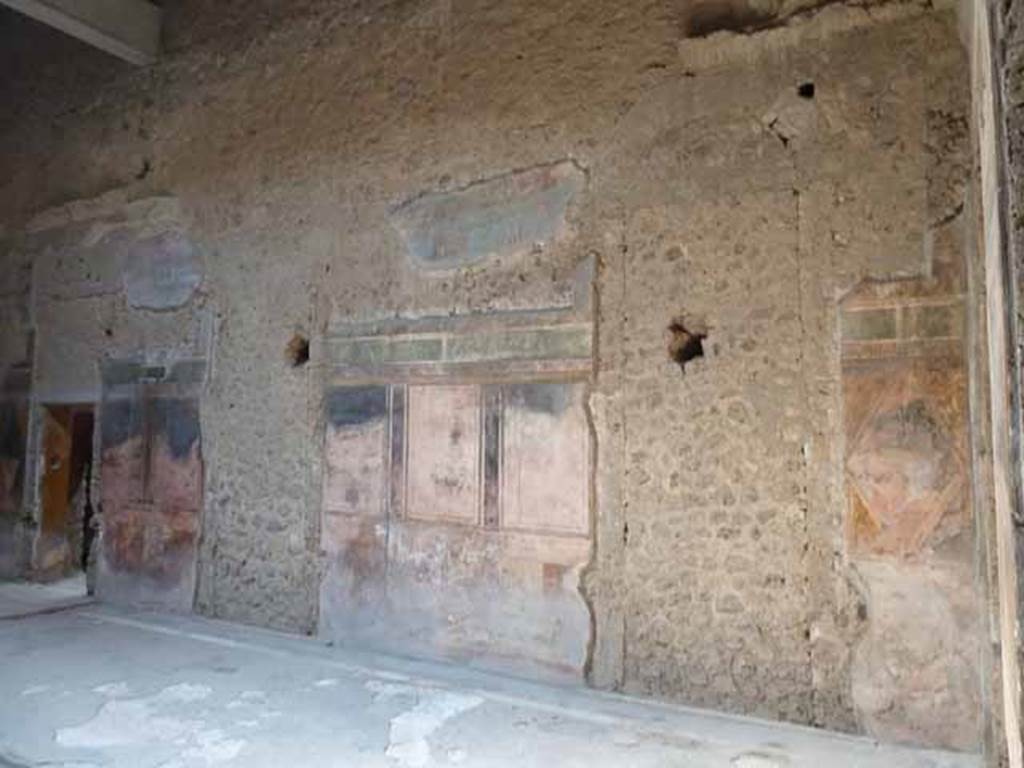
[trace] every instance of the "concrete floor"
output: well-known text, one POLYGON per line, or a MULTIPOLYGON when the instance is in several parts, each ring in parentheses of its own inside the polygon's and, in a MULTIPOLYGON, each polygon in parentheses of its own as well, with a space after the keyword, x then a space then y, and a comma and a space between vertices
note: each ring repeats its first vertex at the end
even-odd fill
POLYGON ((883 746, 864 739, 659 704, 581 689, 546 686, 452 666, 339 650, 315 641, 200 618, 159 615, 82 602, 67 585, 51 589, 21 585, 0 585, 0 766, 167 768, 230 766, 289 768, 417 768, 421 766, 669 767, 790 768, 963 768, 981 765, 978 757, 883 746))
POLYGON ((93 599, 86 595, 86 582, 84 574, 49 584, 38 584, 25 582, 15 583, 0 582, 0 619, 11 619, 36 614, 63 610, 70 607, 92 603, 93 599))

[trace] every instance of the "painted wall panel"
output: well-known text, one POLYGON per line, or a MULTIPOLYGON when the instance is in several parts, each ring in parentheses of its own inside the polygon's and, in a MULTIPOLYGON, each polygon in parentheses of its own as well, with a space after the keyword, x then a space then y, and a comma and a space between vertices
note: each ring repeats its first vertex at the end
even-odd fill
POLYGON ((480 389, 475 386, 453 385, 411 386, 408 390, 408 469, 406 513, 408 517, 426 520, 446 520, 474 523, 479 519, 481 486, 480 471, 480 389))
POLYGON ((967 456, 965 371, 942 363, 899 361, 881 365, 848 367, 844 373, 844 392, 847 446, 846 468, 851 546, 857 554, 916 556, 970 530, 969 473, 967 456))
POLYGON ((583 385, 562 383, 526 383, 505 386, 502 425, 503 448, 502 463, 502 506, 503 522, 506 527, 587 535, 588 530, 589 438, 582 403, 583 385))
POLYGON ((190 397, 158 397, 144 384, 132 396, 105 400, 101 414, 101 442, 102 552, 96 593, 108 601, 154 605, 173 610, 191 610, 193 598, 197 543, 199 536, 203 489, 203 470, 198 401, 190 397))
POLYGON ((339 386, 328 389, 325 437, 325 477, 321 539, 326 562, 320 593, 320 634, 331 639, 381 649, 453 658, 480 665, 578 678, 585 660, 590 628, 589 612, 578 591, 579 575, 590 554, 588 506, 589 450, 581 383, 481 384, 438 385, 339 386), (512 509, 512 519, 502 519, 501 509, 512 509))
POLYGON ((977 666, 982 644, 980 605, 972 576, 976 543, 972 517, 971 472, 968 448, 968 395, 962 343, 963 307, 958 297, 940 284, 906 280, 895 298, 885 284, 863 284, 845 299, 842 309, 842 377, 846 542, 864 595, 866 626, 851 654, 852 701, 868 731, 894 741, 940 744, 957 749, 972 749, 979 739, 981 699, 977 666))
MULTIPOLYGON (((383 516, 386 511, 387 478, 386 463, 382 458, 387 447, 388 435, 387 402, 388 393, 385 387, 335 389, 328 396, 328 422, 325 439, 324 511, 332 515, 356 514, 371 516, 383 516)), ((331 546, 331 537, 325 537, 325 545, 331 546)))

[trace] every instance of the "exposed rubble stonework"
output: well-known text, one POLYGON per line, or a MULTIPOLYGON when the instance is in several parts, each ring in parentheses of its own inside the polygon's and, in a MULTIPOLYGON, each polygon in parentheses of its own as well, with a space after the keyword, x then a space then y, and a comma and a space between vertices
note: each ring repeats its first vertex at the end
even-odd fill
MULTIPOLYGON (((13 383, 0 399, 0 569, 29 571, 38 522, 38 404, 101 403, 97 498, 103 498, 98 594, 319 636, 326 642, 384 647, 587 681, 595 686, 931 746, 978 750, 983 712, 969 424, 971 406, 964 326, 970 163, 968 66, 952 10, 898 3, 862 8, 837 4, 770 23, 739 9, 721 15, 658 2, 635 4, 591 3, 302 3, 289 18, 266 12, 168 10, 167 55, 151 69, 132 70, 70 43, 46 38, 56 61, 72 51, 80 67, 48 67, 4 85, 17 108, 0 117, 0 312, 5 322, 0 371, 13 383)), ((8 21, 27 46, 40 31, 8 21)))

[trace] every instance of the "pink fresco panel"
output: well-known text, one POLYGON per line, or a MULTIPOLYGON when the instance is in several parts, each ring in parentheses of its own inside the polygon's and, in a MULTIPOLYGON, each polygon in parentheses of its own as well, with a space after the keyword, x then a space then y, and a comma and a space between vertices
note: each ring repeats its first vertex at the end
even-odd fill
POLYGON ((408 461, 406 513, 410 518, 475 523, 479 520, 481 489, 481 397, 479 387, 471 385, 427 385, 408 387, 408 461))
POLYGON ((589 437, 583 406, 583 385, 564 383, 529 383, 505 386, 504 390, 502 478, 501 500, 502 527, 548 532, 588 534, 589 452, 589 437))
POLYGON ((382 521, 387 512, 388 446, 388 390, 384 386, 339 387, 327 393, 327 422, 324 447, 325 461, 323 480, 323 548, 331 555, 345 554, 349 549, 354 530, 362 530, 360 519, 382 521))
POLYGON ((324 479, 324 509, 334 512, 372 516, 379 516, 385 514, 387 420, 382 419, 355 426, 336 428, 329 425, 325 439, 326 465, 324 479))

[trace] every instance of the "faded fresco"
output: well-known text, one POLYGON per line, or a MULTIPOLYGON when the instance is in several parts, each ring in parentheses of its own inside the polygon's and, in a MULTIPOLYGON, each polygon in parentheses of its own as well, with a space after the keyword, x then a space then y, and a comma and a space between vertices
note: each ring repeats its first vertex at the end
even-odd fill
POLYGON ((333 388, 328 392, 322 542, 329 563, 321 586, 321 633, 333 638, 511 668, 529 668, 547 675, 580 675, 589 636, 589 617, 577 589, 579 573, 589 556, 589 441, 583 410, 583 385, 553 382, 498 385, 401 385, 333 388))
POLYGON ((119 397, 105 400, 101 414, 102 444, 101 462, 103 526, 99 592, 107 600, 160 604, 168 608, 186 610, 191 609, 197 540, 199 536, 203 478, 198 402, 192 398, 161 396, 141 384, 135 397, 119 397))
POLYGON ((325 442, 326 458, 324 489, 324 509, 333 515, 361 514, 382 516, 385 512, 386 464, 381 459, 387 444, 388 391, 386 387, 371 386, 334 390, 327 399, 328 421, 331 438, 325 442))
POLYGON ((444 386, 413 386, 408 389, 407 444, 408 457, 406 490, 407 496, 405 512, 408 517, 423 520, 446 520, 471 524, 478 523, 482 485, 480 470, 481 439, 480 424, 480 388, 475 386, 448 385, 444 386))
POLYGON ((510 173, 475 183, 458 190, 425 194, 396 207, 392 213, 392 223, 402 235, 410 260, 418 267, 434 270, 451 269, 470 265, 490 257, 513 256, 550 242, 564 235, 567 207, 584 185, 585 177, 581 168, 569 160, 510 173))
POLYGON ((552 383, 525 383, 505 386, 501 427, 502 460, 501 471, 501 516, 504 527, 541 532, 557 532, 588 536, 589 444, 581 388, 552 383))
POLYGON ((918 555, 926 548, 935 549, 970 527, 969 486, 965 407, 965 375, 962 369, 911 361, 864 368, 847 368, 844 379, 847 450, 846 467, 851 545, 858 554, 910 556, 918 555))
POLYGON ((958 265, 952 260, 947 266, 937 261, 935 278, 890 284, 872 283, 859 286, 842 304, 842 373, 846 542, 865 601, 865 629, 852 653, 852 697, 859 716, 871 731, 894 741, 941 744, 967 750, 978 742, 981 704, 977 663, 981 650, 979 599, 974 587, 975 550, 968 429, 967 373, 963 348, 963 308, 959 292, 958 265))
POLYGON ((337 605, 336 626, 355 631, 365 616, 374 616, 382 607, 386 586, 387 501, 388 475, 387 455, 389 418, 389 389, 382 386, 337 388, 328 393, 321 541, 327 558, 327 569, 324 576, 324 600, 330 605, 337 605))

